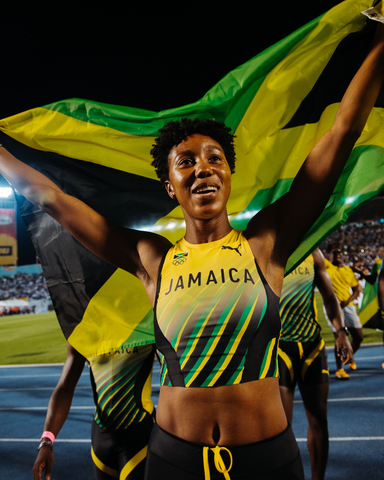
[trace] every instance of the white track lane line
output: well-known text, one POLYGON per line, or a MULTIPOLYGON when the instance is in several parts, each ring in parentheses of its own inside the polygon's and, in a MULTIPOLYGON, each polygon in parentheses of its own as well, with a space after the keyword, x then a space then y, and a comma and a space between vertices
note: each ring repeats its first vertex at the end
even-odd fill
MULTIPOLYGON (((367 401, 384 400, 384 396, 380 396, 378 397, 367 397, 341 398, 328 398, 328 402, 344 402, 367 401)), ((294 403, 303 403, 302 400, 294 400, 294 403)))
MULTIPOLYGON (((41 411, 39 410, 45 411, 47 410, 47 406, 45 407, 0 407, 0 411, 41 411)), ((74 410, 95 410, 95 406, 93 405, 91 406, 71 406, 71 411, 74 410)))
MULTIPOLYGON (((0 388, 0 392, 10 392, 29 391, 42 391, 46 390, 53 391, 55 387, 51 386, 52 387, 27 387, 7 388, 0 388)), ((82 390, 86 389, 88 390, 92 390, 92 386, 78 386, 77 385, 76 390, 82 390)))

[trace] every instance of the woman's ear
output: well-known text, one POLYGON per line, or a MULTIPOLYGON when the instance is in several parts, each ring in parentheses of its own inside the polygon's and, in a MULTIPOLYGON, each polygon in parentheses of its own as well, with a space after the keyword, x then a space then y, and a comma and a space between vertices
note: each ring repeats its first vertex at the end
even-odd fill
POLYGON ((166 187, 167 192, 171 199, 175 198, 175 193, 174 195, 173 187, 169 180, 166 180, 164 183, 165 189, 166 187))

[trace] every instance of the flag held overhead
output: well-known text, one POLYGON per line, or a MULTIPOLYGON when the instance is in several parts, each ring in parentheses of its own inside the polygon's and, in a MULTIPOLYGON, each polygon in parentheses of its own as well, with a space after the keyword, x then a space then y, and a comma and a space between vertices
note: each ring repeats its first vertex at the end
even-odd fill
MULTIPOLYGON (((149 152, 159 129, 169 121, 184 118, 210 118, 225 122, 236 135, 237 161, 228 208, 231 226, 243 229, 254 214, 286 193, 306 157, 320 136, 331 126, 343 93, 368 52, 375 26, 360 12, 371 7, 373 2, 346 0, 322 16, 316 19, 228 74, 201 99, 192 104, 159 112, 153 112, 78 99, 69 99, 27 111, 0 121, 0 139, 9 151, 21 160, 40 170, 65 191, 81 199, 120 226, 155 231, 174 241, 181 237, 184 229, 182 212, 162 189, 153 169, 149 152)), ((20 197, 19 204, 41 262, 60 323, 69 342, 86 357, 120 348, 154 342, 152 312, 144 290, 137 279, 97 258, 75 240, 58 223, 20 197)), ((381 94, 326 208, 290 259, 287 269, 291 270, 359 206, 377 194, 384 185, 384 136, 380 128, 383 121, 384 98, 381 94)))

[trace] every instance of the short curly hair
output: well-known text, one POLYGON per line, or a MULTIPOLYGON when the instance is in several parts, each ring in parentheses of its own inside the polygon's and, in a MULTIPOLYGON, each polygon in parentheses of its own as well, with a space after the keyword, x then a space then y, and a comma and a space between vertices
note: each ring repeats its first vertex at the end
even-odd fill
POLYGON ((150 153, 153 157, 152 166, 154 166, 158 177, 163 185, 169 177, 168 158, 169 153, 173 147, 178 145, 189 136, 196 134, 208 136, 218 142, 223 149, 228 164, 232 173, 234 174, 236 157, 235 156, 234 141, 235 135, 231 134, 231 129, 222 122, 209 119, 194 119, 182 118, 181 121, 172 121, 166 124, 163 128, 159 129, 159 135, 155 140, 150 153))

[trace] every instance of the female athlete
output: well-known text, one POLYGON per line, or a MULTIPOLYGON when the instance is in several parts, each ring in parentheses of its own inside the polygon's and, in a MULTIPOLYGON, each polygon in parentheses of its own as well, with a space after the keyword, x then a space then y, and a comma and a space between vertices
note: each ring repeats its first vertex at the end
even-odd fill
POLYGON ((233 230, 228 221, 226 206, 231 190, 231 173, 234 167, 233 138, 226 127, 213 121, 186 120, 165 126, 152 151, 155 165, 169 195, 178 200, 184 213, 186 228, 185 237, 174 246, 162 236, 151 233, 126 229, 114 225, 81 201, 66 194, 43 175, 19 161, 4 148, 0 148, 0 173, 28 199, 54 218, 87 248, 103 259, 134 274, 142 281, 155 310, 156 343, 162 359, 161 389, 158 402, 157 421, 148 448, 146 480, 215 478, 238 479, 303 479, 303 471, 299 451, 283 409, 279 389, 276 351, 280 328, 278 306, 286 262, 326 205, 354 145, 361 133, 379 92, 384 74, 384 43, 383 26, 379 25, 372 48, 344 95, 333 125, 319 140, 303 164, 288 193, 253 217, 244 232, 233 230))

